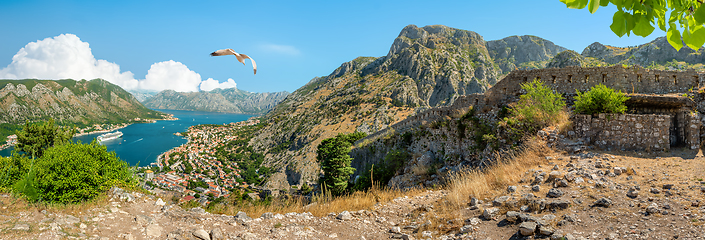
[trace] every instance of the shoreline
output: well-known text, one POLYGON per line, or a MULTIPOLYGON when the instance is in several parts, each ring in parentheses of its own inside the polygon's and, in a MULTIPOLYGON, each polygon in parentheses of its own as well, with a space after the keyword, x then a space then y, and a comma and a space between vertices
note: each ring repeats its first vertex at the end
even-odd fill
POLYGON ((167 114, 166 118, 158 119, 149 119, 139 120, 135 122, 125 123, 121 123, 125 125, 105 130, 100 130, 91 132, 77 133, 73 135, 73 137, 77 137, 87 135, 100 133, 104 133, 111 132, 116 130, 121 129, 136 123, 155 123, 155 122, 160 120, 165 121, 175 121, 180 119, 172 116, 174 115, 172 114, 167 114))
MULTIPOLYGON (((128 123, 121 123, 124 124, 113 128, 100 130, 89 132, 77 133, 72 136, 72 138, 88 135, 93 134, 99 134, 106 133, 118 130, 129 126, 136 123, 154 123, 157 121, 175 121, 180 119, 175 117, 174 118, 173 114, 165 114, 165 118, 159 119, 143 119, 135 121, 128 123)), ((2 143, 4 144, 0 144, 0 151, 10 148, 15 146, 15 144, 2 143)))
POLYGON ((123 126, 118 127, 109 129, 107 130, 100 130, 91 132, 77 133, 73 135, 73 137, 77 137, 87 135, 94 134, 111 132, 116 130, 124 128, 131 125, 133 123, 130 123, 123 126))

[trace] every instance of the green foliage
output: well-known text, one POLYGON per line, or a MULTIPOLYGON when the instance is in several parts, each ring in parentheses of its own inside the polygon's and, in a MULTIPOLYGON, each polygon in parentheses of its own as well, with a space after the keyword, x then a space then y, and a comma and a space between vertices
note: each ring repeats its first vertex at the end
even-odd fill
POLYGON ((406 164, 411 157, 408 151, 396 149, 389 152, 382 161, 363 171, 353 189, 358 190, 365 190, 371 188, 373 181, 380 186, 386 186, 391 179, 395 176, 396 172, 406 164))
POLYGON ((106 147, 95 142, 89 144, 71 143, 48 148, 42 157, 38 159, 25 180, 36 192, 36 198, 26 190, 22 192, 32 200, 40 200, 59 203, 77 203, 92 199, 113 186, 118 185, 125 187, 134 187, 136 182, 129 169, 129 165, 117 157, 114 152, 107 152, 106 147))
POLYGON ((401 140, 402 146, 408 146, 412 143, 413 137, 413 133, 409 132, 406 132, 401 135, 401 140))
POLYGON ((16 134, 16 131, 21 130, 23 126, 7 123, 0 123, 0 144, 1 144, 7 141, 7 136, 11 135, 16 134))
POLYGON ((76 130, 66 130, 54 124, 54 120, 52 119, 46 122, 33 124, 27 123, 24 126, 22 130, 17 132, 17 148, 35 158, 41 157, 47 148, 67 143, 73 136, 76 130))
POLYGON ((335 137, 323 140, 317 149, 317 159, 325 175, 319 180, 325 191, 328 191, 335 196, 341 195, 347 188, 349 176, 356 170, 350 166, 352 158, 348 154, 353 143, 366 135, 366 134, 359 132, 348 134, 340 134, 335 137))
POLYGON ((207 189, 209 188, 208 184, 202 181, 198 181, 188 180, 187 189, 191 190, 195 190, 198 187, 205 188, 203 189, 207 189))
POLYGON ((524 83, 521 86, 526 93, 521 96, 519 101, 511 110, 511 116, 517 118, 526 123, 539 126, 547 126, 555 122, 565 107, 565 103, 563 97, 559 94, 555 93, 548 87, 542 84, 544 83, 535 79, 532 82, 524 83))
POLYGON ((609 26, 613 32, 620 37, 625 35, 629 36, 632 31, 635 35, 645 37, 651 34, 655 29, 654 25, 658 25, 659 28, 667 33, 668 42, 677 50, 683 47, 683 42, 690 48, 697 51, 705 42, 705 11, 705 7, 700 0, 681 0, 677 1, 671 0, 560 0, 569 8, 578 9, 582 9, 587 6, 589 11, 593 13, 601 6, 605 7, 611 3, 617 7, 617 11, 613 16, 613 23, 609 26), (668 22, 666 16, 668 12, 668 22), (683 29, 682 33, 679 29, 683 29))
POLYGON ((300 188, 300 193, 303 195, 307 195, 312 192, 312 188, 306 183, 302 183, 301 190, 300 188))
MULTIPOLYGON (((507 137, 513 141, 518 141, 526 135, 534 133, 542 128, 558 123, 565 112, 565 103, 563 97, 559 94, 555 93, 548 87, 542 84, 544 83, 535 79, 533 81, 520 85, 526 93, 520 96, 520 100, 509 109, 509 117, 504 118, 499 124, 501 131, 507 137)), ((482 141, 489 141, 497 138, 493 136, 489 136, 483 135, 479 137, 482 141)))
POLYGON ((26 175, 29 171, 32 161, 28 158, 15 152, 11 157, 0 157, 0 189, 4 190, 8 190, 13 187, 14 184, 26 177, 26 175))
POLYGON ((612 89, 605 86, 605 85, 600 84, 593 87, 590 91, 583 93, 576 90, 577 94, 575 104, 575 112, 582 114, 612 113, 624 113, 627 108, 624 102, 630 98, 626 96, 620 91, 616 92, 612 89))
POLYGON ((354 133, 346 134, 340 134, 336 137, 339 137, 343 140, 349 142, 347 143, 353 144, 357 141, 367 136, 367 134, 363 132, 352 132, 354 133))

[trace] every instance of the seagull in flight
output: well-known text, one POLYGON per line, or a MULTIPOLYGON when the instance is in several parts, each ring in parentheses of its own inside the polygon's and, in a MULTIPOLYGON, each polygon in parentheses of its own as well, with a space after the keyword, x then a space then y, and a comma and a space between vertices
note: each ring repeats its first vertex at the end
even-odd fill
POLYGON ((255 75, 257 71, 257 67, 255 62, 252 58, 247 55, 243 54, 240 54, 236 52, 232 49, 222 49, 214 52, 209 55, 214 56, 234 55, 237 59, 238 61, 245 65, 245 59, 250 59, 252 62, 254 73, 255 75))

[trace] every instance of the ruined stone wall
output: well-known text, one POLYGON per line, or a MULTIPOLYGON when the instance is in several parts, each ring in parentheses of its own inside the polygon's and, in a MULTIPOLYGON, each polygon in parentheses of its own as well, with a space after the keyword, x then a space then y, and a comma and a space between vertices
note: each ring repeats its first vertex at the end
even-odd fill
POLYGON ((573 122, 575 131, 577 136, 584 138, 591 144, 604 149, 613 150, 669 150, 671 145, 669 136, 672 121, 670 115, 664 115, 650 114, 646 115, 628 114, 598 114, 598 117, 594 118, 590 115, 575 115, 573 122))
POLYGON ((569 95, 575 94, 576 90, 587 91, 594 86, 600 84, 625 93, 645 93, 649 94, 684 93, 691 89, 695 89, 705 86, 705 74, 693 70, 683 71, 669 71, 645 69, 637 66, 626 68, 621 66, 585 68, 574 66, 570 67, 528 70, 516 70, 512 72, 486 92, 489 102, 494 105, 503 99, 521 95, 521 83, 529 82, 534 79, 538 79, 558 93, 569 95))
POLYGON ((685 141, 686 145, 691 149, 696 149, 700 147, 701 143, 701 135, 700 137, 702 124, 700 113, 696 112, 688 112, 686 116, 686 126, 684 126, 685 131, 684 136, 685 134, 685 141))
POLYGON ((485 95, 481 94, 471 94, 462 96, 455 100, 452 106, 432 108, 412 116, 411 116, 384 129, 369 135, 366 137, 357 141, 356 146, 360 143, 374 141, 380 138, 380 137, 395 133, 401 134, 410 130, 414 130, 421 125, 437 121, 448 117, 461 115, 468 111, 471 106, 485 106, 485 95))

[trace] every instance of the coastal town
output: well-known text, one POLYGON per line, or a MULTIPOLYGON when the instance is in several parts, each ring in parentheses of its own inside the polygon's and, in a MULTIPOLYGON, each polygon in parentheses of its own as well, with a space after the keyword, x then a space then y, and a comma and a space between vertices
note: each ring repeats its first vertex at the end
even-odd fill
POLYGON ((228 197, 233 188, 247 188, 248 184, 241 175, 243 170, 236 162, 217 156, 217 151, 226 147, 231 141, 238 140, 238 136, 230 133, 237 129, 258 124, 260 120, 251 118, 246 121, 221 125, 215 125, 209 124, 192 126, 184 133, 175 133, 187 138, 188 142, 170 150, 158 156, 156 161, 148 167, 142 167, 140 173, 146 181, 148 187, 154 187, 177 192, 182 195, 180 202, 194 200, 206 205, 210 200, 220 197, 228 197))

